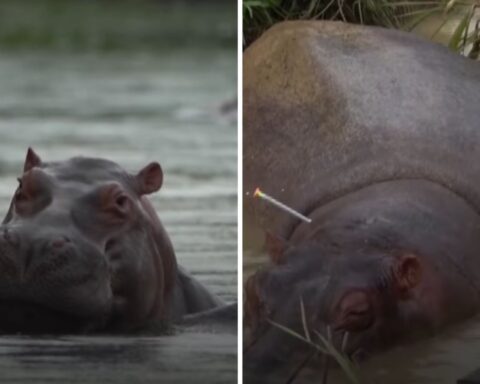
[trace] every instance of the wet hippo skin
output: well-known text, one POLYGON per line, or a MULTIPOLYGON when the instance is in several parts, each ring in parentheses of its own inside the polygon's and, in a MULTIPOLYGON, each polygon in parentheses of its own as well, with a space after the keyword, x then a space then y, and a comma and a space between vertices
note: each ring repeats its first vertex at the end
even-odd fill
POLYGON ((104 159, 76 157, 60 162, 45 162, 30 148, 26 157, 24 168, 7 214, 0 228, 0 333, 44 333, 129 332, 153 329, 159 332, 186 316, 219 307, 224 304, 178 265, 170 239, 155 211, 146 196, 159 190, 163 182, 163 173, 159 163, 152 162, 135 174, 128 173, 117 164, 104 159))
MULTIPOLYGON (((282 22, 273 27, 244 52, 244 233, 263 233, 271 261, 249 278, 245 286, 245 366, 252 371, 267 372, 277 367, 304 361, 312 351, 306 345, 270 323, 273 321, 303 334, 300 300, 304 305, 308 327, 325 336, 330 329, 333 344, 339 349, 346 339, 345 353, 358 359, 399 344, 436 334, 448 326, 470 317, 480 310, 480 125, 480 68, 477 63, 450 52, 447 48, 426 41, 404 32, 332 22, 282 22), (256 186, 313 219, 311 224, 305 223, 251 196, 256 186)), ((321 357, 311 364, 321 365, 321 357)))

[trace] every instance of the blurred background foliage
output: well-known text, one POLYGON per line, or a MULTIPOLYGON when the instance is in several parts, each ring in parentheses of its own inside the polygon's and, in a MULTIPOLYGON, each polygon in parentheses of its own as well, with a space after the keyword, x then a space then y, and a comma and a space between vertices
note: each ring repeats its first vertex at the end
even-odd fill
POLYGON ((236 0, 185 1, 145 0, 0 0, 0 50, 45 49, 75 51, 151 50, 173 48, 181 46, 192 46, 213 47, 222 46, 233 48, 237 45, 236 0))
POLYGON ((243 0, 244 46, 248 45, 273 24, 282 20, 309 19, 341 20, 346 22, 395 28, 411 31, 435 41, 449 46, 452 50, 478 60, 480 51, 480 0, 475 0, 243 0))

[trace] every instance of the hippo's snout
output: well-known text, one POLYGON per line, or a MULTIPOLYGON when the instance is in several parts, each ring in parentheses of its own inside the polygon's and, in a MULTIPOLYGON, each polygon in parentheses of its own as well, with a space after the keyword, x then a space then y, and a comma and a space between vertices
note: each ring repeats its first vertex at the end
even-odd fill
POLYGON ((20 244, 18 237, 6 228, 2 228, 0 232, 0 272, 1 280, 3 280, 17 276, 19 271, 17 259, 17 256, 19 252, 20 244))
POLYGON ((36 232, 26 228, 15 228, 1 227, 0 232, 0 308, 4 308, 7 314, 0 321, 0 332, 9 332, 18 325, 18 331, 39 332, 54 329, 75 329, 91 320, 105 322, 111 307, 112 297, 108 265, 104 254, 93 244, 81 239, 59 233, 41 234, 41 228, 36 232), (66 327, 50 326, 65 321, 66 327))
MULTIPOLYGON (((69 236, 61 234, 43 235, 37 236, 34 232, 30 234, 26 231, 4 227, 0 231, 0 279, 4 281, 6 279, 25 284, 37 281, 46 281, 50 278, 56 279, 65 271, 70 270, 70 278, 74 276, 73 270, 77 270, 77 278, 73 279, 78 281, 78 275, 84 273, 89 264, 94 264, 99 268, 96 272, 107 269, 102 255, 97 255, 99 251, 85 244, 80 240, 73 241, 69 236)), ((84 276, 84 280, 88 280, 88 276, 84 276)))

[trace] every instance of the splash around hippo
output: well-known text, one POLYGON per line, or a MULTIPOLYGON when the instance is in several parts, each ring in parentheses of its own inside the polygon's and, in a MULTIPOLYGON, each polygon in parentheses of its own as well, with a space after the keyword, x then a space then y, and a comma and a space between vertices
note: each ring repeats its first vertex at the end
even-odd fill
POLYGON ((164 175, 160 165, 154 161, 135 174, 128 173, 117 164, 104 159, 76 157, 60 162, 45 162, 30 148, 25 159, 24 169, 7 214, 0 228, 0 333, 45 333, 126 332, 137 331, 151 327, 162 329, 188 315, 218 307, 223 303, 178 266, 170 239, 146 196, 161 189, 164 175))
MULTIPOLYGON (((359 358, 435 333, 480 311, 480 169, 478 160, 480 108, 480 67, 475 63, 452 53, 446 48, 423 40, 405 32, 326 21, 294 21, 279 23, 266 32, 244 52, 244 154, 244 234, 253 234, 244 242, 258 243, 259 233, 268 233, 266 244, 271 261, 251 275, 245 286, 245 371, 260 374, 287 367, 292 371, 310 358, 312 347, 275 325, 280 325, 303 335, 307 324, 313 341, 321 344, 316 336, 331 333, 333 346, 359 358), (311 224, 305 223, 251 196, 257 186, 312 220, 311 224), (302 320, 301 301, 307 317, 302 320)), ((310 366, 322 367, 322 357, 310 360, 310 366)))

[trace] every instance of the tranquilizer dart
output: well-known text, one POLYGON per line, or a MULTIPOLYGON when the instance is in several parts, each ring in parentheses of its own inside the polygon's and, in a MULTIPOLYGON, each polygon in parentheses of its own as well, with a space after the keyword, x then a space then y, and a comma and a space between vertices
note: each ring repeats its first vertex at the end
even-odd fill
POLYGON ((312 219, 311 219, 307 217, 295 210, 282 203, 274 198, 263 192, 258 188, 257 187, 253 195, 255 197, 259 197, 275 206, 284 211, 304 221, 304 222, 311 223, 312 219))

